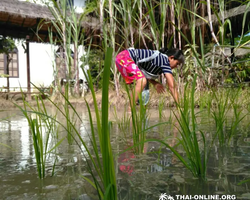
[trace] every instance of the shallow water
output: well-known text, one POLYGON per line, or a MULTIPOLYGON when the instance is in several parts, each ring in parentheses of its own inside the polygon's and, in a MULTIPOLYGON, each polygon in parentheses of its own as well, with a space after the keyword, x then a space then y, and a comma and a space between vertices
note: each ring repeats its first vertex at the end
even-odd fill
MULTIPOLYGON (((119 199, 129 200, 150 199, 159 199, 160 194, 165 193, 172 196, 177 195, 212 195, 216 194, 223 195, 236 195, 238 199, 250 199, 250 182, 238 185, 242 181, 250 178, 250 148, 249 144, 250 140, 250 129, 247 125, 249 120, 247 117, 242 123, 235 138, 229 148, 219 148, 217 144, 212 146, 209 156, 207 175, 207 181, 203 181, 198 179, 193 178, 192 174, 179 162, 172 152, 155 142, 150 142, 145 145, 145 154, 137 156, 130 152, 126 152, 116 157, 115 165, 117 173, 118 189, 119 199), (158 150, 162 150, 159 155, 158 150)), ((83 175, 89 177, 85 160, 79 146, 74 143, 71 146, 66 139, 61 143, 53 154, 48 158, 46 170, 47 177, 43 180, 38 179, 32 136, 30 132, 27 120, 17 111, 2 112, 0 118, 0 137, 1 141, 0 150, 0 199, 16 199, 20 200, 25 199, 39 200, 46 199, 54 200, 79 199, 84 200, 97 199, 96 191, 80 176, 83 175), (53 163, 56 163, 53 176, 53 163)), ((125 146, 121 139, 124 137, 118 127, 114 125, 112 132, 112 143, 115 154, 124 150, 125 146)), ((165 126, 154 128, 147 136, 151 138, 163 138, 171 136, 174 131, 169 124, 165 126)), ((80 129, 82 138, 88 143, 89 124, 86 112, 82 112, 80 115, 83 121, 76 126, 80 129)), ((204 126, 206 131, 206 137, 210 137, 209 135, 214 128, 212 124, 207 122, 206 115, 201 120, 201 126, 204 126)), ((65 137, 65 132, 59 129, 58 136, 54 135, 50 140, 50 150, 60 138, 65 137)), ((157 122, 158 117, 157 111, 150 113, 156 113, 150 117, 149 125, 157 122)), ((169 118, 171 112, 165 111, 164 117, 169 118)), ((182 152, 181 147, 178 151, 182 152)))

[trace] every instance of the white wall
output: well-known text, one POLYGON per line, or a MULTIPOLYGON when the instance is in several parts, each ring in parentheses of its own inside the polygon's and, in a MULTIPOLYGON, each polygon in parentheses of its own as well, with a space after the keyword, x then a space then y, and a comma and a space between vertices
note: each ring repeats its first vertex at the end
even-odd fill
MULTIPOLYGON (((50 44, 30 43, 30 79, 32 83, 38 86, 44 86, 46 87, 50 85, 53 80, 53 64, 52 66, 53 58, 53 50, 50 44)), ((21 43, 16 43, 18 50, 19 73, 19 78, 9 78, 10 86, 10 90, 17 90, 20 86, 26 88, 27 88, 27 54, 25 53, 21 43)), ((0 87, 7 86, 7 82, 6 78, 0 78, 0 87)))
MULTIPOLYGON (((54 53, 54 49, 50 44, 32 43, 30 45, 30 74, 31 82, 36 85, 38 85, 49 86, 52 82, 54 78, 53 77, 53 71, 54 53)), ((26 55, 27 54, 23 55, 26 56, 26 55)))
MULTIPOLYGON (((49 44, 35 43, 30 43, 30 79, 31 83, 32 83, 38 87, 42 86, 45 87, 49 87, 54 79, 54 74, 53 76, 54 71, 53 67, 55 58, 54 57, 54 53, 58 47, 49 44)), ((9 78, 10 86, 11 91, 15 90, 15 91, 19 90, 20 86, 22 87, 23 91, 25 91, 27 87, 27 55, 24 51, 23 46, 22 48, 21 42, 15 42, 18 49, 19 74, 19 78, 9 78)), ((83 46, 79 46, 78 50, 79 66, 82 64, 80 61, 81 56, 85 54, 83 46)), ((0 88, 3 92, 3 87, 7 86, 7 78, 0 78, 0 88)), ((79 77, 81 79, 86 80, 83 73, 81 68, 79 68, 79 77)), ((85 69, 88 69, 88 66, 85 66, 85 69)), ((71 49, 73 49, 73 45, 71 45, 71 49)), ((31 84, 31 88, 35 88, 32 86, 31 84)))

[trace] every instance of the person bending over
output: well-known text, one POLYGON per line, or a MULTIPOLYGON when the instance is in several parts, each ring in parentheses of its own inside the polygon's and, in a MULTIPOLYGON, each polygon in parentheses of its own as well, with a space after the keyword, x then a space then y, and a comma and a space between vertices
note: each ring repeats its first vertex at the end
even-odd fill
MULTIPOLYGON (((135 82, 135 93, 133 99, 133 93, 131 93, 131 100, 137 102, 140 94, 146 86, 148 81, 153 84, 155 88, 158 93, 163 93, 165 90, 163 85, 156 80, 160 74, 164 74, 169 89, 175 101, 178 103, 178 96, 177 87, 173 78, 172 69, 176 68, 181 64, 183 64, 185 59, 182 50, 177 49, 175 48, 171 49, 163 48, 159 50, 137 49, 130 48, 121 52, 117 55, 115 60, 116 66, 127 84, 131 84, 135 82)), ((130 105, 133 105, 132 101, 130 105)))

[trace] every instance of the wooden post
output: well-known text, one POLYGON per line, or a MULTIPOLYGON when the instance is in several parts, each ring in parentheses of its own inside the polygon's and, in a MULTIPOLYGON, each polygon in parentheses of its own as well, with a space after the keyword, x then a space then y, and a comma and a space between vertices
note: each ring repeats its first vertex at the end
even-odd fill
POLYGON ((29 46, 29 35, 27 35, 26 38, 26 52, 27 68, 27 99, 30 100, 31 100, 31 91, 30 76, 30 61, 29 46))

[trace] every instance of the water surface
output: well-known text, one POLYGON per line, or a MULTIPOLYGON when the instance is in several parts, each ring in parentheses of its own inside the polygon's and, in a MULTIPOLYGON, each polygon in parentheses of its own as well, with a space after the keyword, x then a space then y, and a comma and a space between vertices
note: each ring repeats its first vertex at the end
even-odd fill
MULTIPOLYGON (((166 147, 160 145, 156 142, 150 142, 145 145, 145 153, 139 156, 130 151, 121 153, 129 144, 124 142, 124 134, 114 122, 111 136, 115 157, 115 166, 117 174, 118 189, 119 199, 133 200, 146 199, 159 199, 160 193, 165 193, 171 195, 195 195, 232 194, 237 196, 237 199, 250 199, 250 181, 239 185, 240 181, 250 179, 250 153, 249 149, 250 135, 250 129, 247 125, 249 120, 247 117, 240 125, 237 130, 238 132, 228 147, 220 148, 218 143, 213 144, 210 150, 207 175, 207 181, 203 181, 195 178, 191 174, 166 147)), ((47 177, 41 181, 38 177, 32 136, 29 130, 28 122, 19 111, 11 111, 9 112, 1 112, 0 131, 0 138, 1 142, 0 149, 0 199, 20 200, 25 199, 39 200, 46 199, 64 200, 69 199, 98 199, 95 190, 82 177, 82 175, 90 177, 86 165, 86 159, 83 155, 84 151, 83 147, 78 145, 74 142, 70 146, 66 138, 48 158, 46 170, 47 177), (52 168, 56 162, 54 170, 52 168)), ((167 124, 153 129, 147 133, 147 138, 165 138, 170 143, 174 141, 168 138, 174 135, 175 130, 172 124, 167 124)), ((91 151, 90 141, 88 136, 89 132, 89 123, 86 111, 80 113, 83 122, 76 124, 80 131, 82 139, 89 145, 91 151)), ((213 123, 208 123, 207 115, 203 115, 200 119, 200 125, 205 130, 206 136, 209 139, 215 129, 213 123)), ((62 138, 66 137, 66 133, 59 126, 59 131, 50 140, 50 149, 62 138)), ((152 115, 147 124, 152 125, 159 122, 158 111, 151 111, 152 115)), ((164 114, 164 120, 167 121, 171 115, 167 110, 164 114)), ((179 147, 179 151, 184 155, 183 149, 179 147)), ((114 116, 111 121, 117 122, 114 116)))

